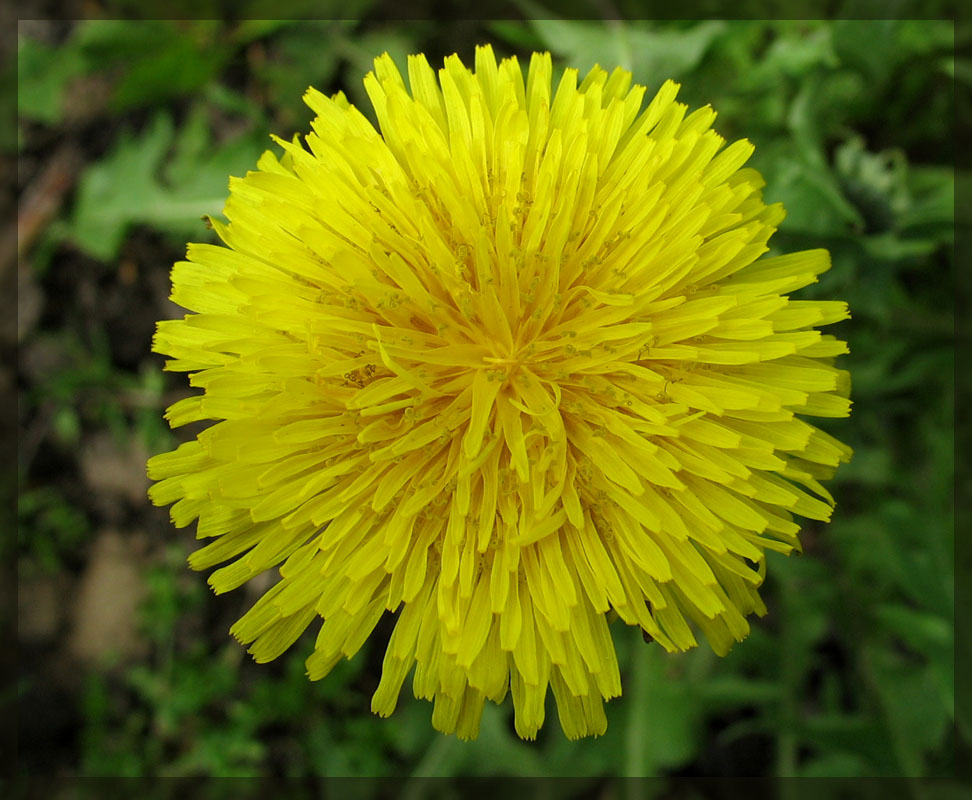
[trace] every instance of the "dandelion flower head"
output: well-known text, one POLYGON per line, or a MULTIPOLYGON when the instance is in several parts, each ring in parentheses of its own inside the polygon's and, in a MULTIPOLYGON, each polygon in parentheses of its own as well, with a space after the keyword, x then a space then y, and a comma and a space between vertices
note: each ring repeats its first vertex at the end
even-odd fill
POLYGON ((364 80, 381 133, 343 96, 307 90, 313 132, 262 156, 255 171, 231 182, 224 223, 212 221, 224 245, 194 244, 172 270, 173 300, 193 313, 159 324, 154 346, 203 393, 178 401, 166 411, 171 426, 213 420, 196 438, 150 460, 151 498, 208 542, 188 559, 195 570, 215 567, 208 581, 221 594, 276 566, 281 577, 230 630, 260 663, 278 657, 314 622, 320 629, 305 667, 314 680, 357 653, 384 615, 395 615, 372 710, 389 716, 410 673, 415 696, 433 701, 432 724, 441 731, 475 738, 485 699, 499 703, 511 692, 518 735, 533 739, 541 726, 549 687, 567 737, 601 734, 607 726, 603 702, 622 693, 608 615, 615 615, 671 652, 693 648, 701 634, 720 655, 749 633, 748 614, 766 612, 759 596, 767 551, 799 548, 797 516, 828 520, 834 500, 821 483, 851 451, 803 418, 848 415, 848 374, 833 364, 846 345, 815 328, 848 317, 844 302, 788 299, 830 265, 826 250, 767 257, 767 241, 785 215, 781 206, 763 204, 760 174, 744 166, 754 147, 744 139, 729 145, 711 128, 716 113, 707 107, 688 113, 670 80, 647 102, 629 72, 567 69, 554 91, 550 54, 533 54, 526 77, 515 57, 497 62, 490 46, 482 46, 471 69, 451 55, 436 73, 422 55, 410 56, 404 77, 386 53, 364 80))

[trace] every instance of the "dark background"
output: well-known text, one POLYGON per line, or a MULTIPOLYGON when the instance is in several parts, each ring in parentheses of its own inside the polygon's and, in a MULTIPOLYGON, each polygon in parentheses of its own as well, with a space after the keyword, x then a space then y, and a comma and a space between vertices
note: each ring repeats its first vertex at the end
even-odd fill
MULTIPOLYGON (((18 123, 15 141, 2 143, 18 159, 18 320, 2 320, 4 338, 18 344, 18 371, 0 376, 19 391, 18 538, 20 676, 17 684, 20 773, 63 776, 472 776, 476 775, 635 776, 937 776, 954 770, 953 341, 954 122, 969 122, 969 36, 944 20, 799 21, 399 20, 371 0, 348 0, 338 21, 20 21, 17 42, 18 123), (513 733, 511 707, 487 705, 479 741, 465 744, 431 730, 431 705, 411 698, 408 681, 394 718, 382 721, 368 711, 384 651, 380 635, 320 683, 307 682, 302 664, 313 643, 305 637, 275 663, 255 666, 228 634, 228 627, 273 581, 271 573, 220 599, 184 563, 195 543, 147 502, 144 460, 194 432, 169 433, 161 411, 189 392, 184 376, 165 374, 149 346, 156 321, 184 313, 168 301, 168 270, 187 242, 210 239, 201 215, 220 213, 230 174, 242 175, 271 143, 267 135, 308 131, 311 114, 299 99, 308 85, 345 94, 370 115, 361 81, 375 55, 425 51, 434 67, 452 51, 471 62, 474 44, 487 40, 502 55, 552 49, 556 68, 623 65, 652 93, 669 76, 682 82, 681 100, 719 110, 716 128, 727 137, 753 140, 768 202, 783 201, 789 216, 771 242, 778 251, 829 247, 835 267, 800 296, 848 300, 854 318, 832 330, 850 342, 854 413, 825 427, 857 451, 830 486, 839 502, 831 525, 806 524, 803 556, 771 555, 764 596, 770 612, 725 660, 706 648, 670 656, 618 622, 614 629, 625 694, 608 704, 609 731, 598 740, 566 741, 551 710, 537 743, 521 743, 513 733)), ((542 7, 522 2, 523 16, 551 17, 542 7)), ((16 266, 4 251, 3 276, 16 266)), ((419 796, 421 784, 399 786, 419 796)))

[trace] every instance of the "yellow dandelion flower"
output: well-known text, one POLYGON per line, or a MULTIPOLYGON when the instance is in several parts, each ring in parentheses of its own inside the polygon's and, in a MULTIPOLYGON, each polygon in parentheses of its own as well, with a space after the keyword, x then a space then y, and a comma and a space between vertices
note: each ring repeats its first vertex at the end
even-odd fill
POLYGON ((304 142, 278 140, 284 156, 266 153, 247 177, 231 180, 226 225, 212 221, 226 247, 194 243, 172 272, 173 300, 195 313, 159 324, 154 346, 202 392, 167 409, 170 425, 217 419, 195 439, 149 461, 152 501, 170 505, 176 527, 198 520, 197 537, 212 540, 188 559, 195 570, 223 564, 208 580, 220 594, 279 564, 280 579, 230 630, 260 663, 279 657, 317 617, 323 620, 306 670, 314 680, 359 650, 384 614, 397 615, 371 709, 389 716, 410 671, 415 696, 433 701, 432 725, 465 738, 476 737, 485 698, 498 703, 511 691, 518 735, 533 739, 544 721, 544 697, 552 688, 564 733, 573 738, 605 732, 604 702, 622 691, 607 615, 612 611, 670 652, 694 647, 700 631, 719 655, 748 634, 747 614, 766 611, 758 596, 767 551, 799 548, 795 515, 828 520, 834 500, 821 483, 851 451, 801 418, 847 416, 849 375, 832 364, 847 346, 814 328, 847 318, 845 303, 789 300, 787 293, 813 282, 830 264, 826 250, 763 258, 784 209, 762 203, 760 174, 743 166, 754 148, 745 140, 724 147, 709 107, 688 113, 669 80, 643 108, 644 91, 625 70, 567 71, 552 93, 550 54, 533 54, 526 79, 515 57, 496 62, 490 46, 477 48, 473 71, 452 55, 436 75, 422 55, 409 57, 406 81, 386 53, 364 80, 382 133, 342 96, 304 95, 316 117, 304 142))

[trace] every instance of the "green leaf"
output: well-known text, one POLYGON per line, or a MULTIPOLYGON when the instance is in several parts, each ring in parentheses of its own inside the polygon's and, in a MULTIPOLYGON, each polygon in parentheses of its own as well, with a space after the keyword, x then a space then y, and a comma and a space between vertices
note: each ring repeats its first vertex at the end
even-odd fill
POLYGON ((843 63, 863 72, 868 78, 877 81, 886 79, 893 67, 903 55, 899 37, 901 21, 892 19, 858 20, 845 20, 835 21, 832 26, 832 33, 835 51, 843 63))
POLYGON ((273 20, 241 18, 236 24, 232 31, 231 35, 234 41, 239 44, 244 44, 273 35, 280 30, 285 28, 306 26, 305 20, 293 19, 283 20, 277 19, 273 20))
POLYGON ((239 43, 226 33, 222 21, 201 19, 177 23, 171 20, 89 20, 78 24, 70 45, 81 53, 94 70, 105 73, 117 80, 111 101, 116 110, 150 106, 194 91, 213 79, 221 70, 239 43))
POLYGON ((699 696, 685 680, 681 680, 671 672, 678 666, 678 656, 666 655, 656 643, 646 644, 636 642, 633 655, 634 665, 630 669, 633 686, 630 690, 624 773, 626 777, 649 777, 660 774, 662 770, 676 768, 690 761, 694 756, 699 745, 698 729, 701 722, 702 707, 699 696))
POLYGON ((717 674, 699 683, 695 690, 708 709, 724 707, 731 708, 747 705, 775 703, 780 699, 780 685, 772 681, 747 679, 740 675, 726 674, 717 674))
POLYGON ((822 26, 806 32, 802 20, 800 26, 781 31, 771 44, 764 57, 760 58, 754 65, 752 74, 741 75, 740 79, 747 85, 756 82, 779 82, 780 72, 793 77, 801 77, 821 67, 835 67, 839 61, 834 49, 831 28, 827 26, 822 26))
POLYGON ((157 175, 161 163, 172 141, 173 130, 170 116, 158 113, 145 132, 137 139, 127 132, 122 134, 116 147, 105 159, 89 167, 81 177, 70 232, 70 236, 79 247, 93 257, 106 261, 115 258, 129 224, 145 217, 146 208, 158 203, 165 193, 159 185, 157 175))
POLYGON ((936 680, 940 701, 946 709, 951 710, 954 705, 954 649, 953 645, 954 629, 952 621, 925 610, 920 610, 899 604, 886 603, 879 606, 875 612, 876 618, 883 626, 896 635, 916 654, 927 658, 936 680))
POLYGON ((934 650, 952 648, 952 627, 950 621, 936 615, 898 604, 882 604, 876 608, 876 617, 880 622, 898 635, 910 645, 916 653, 924 654, 934 650))
POLYGON ((798 155, 791 151, 779 153, 767 170, 767 184, 765 195, 767 202, 782 202, 787 214, 782 228, 787 231, 825 235, 850 232, 854 228, 863 228, 864 221, 859 212, 844 198, 829 171, 806 162, 798 155))
POLYGON ((900 238, 897 234, 889 232, 874 236, 862 237, 860 241, 865 253, 874 260, 893 262, 922 258, 934 253, 940 246, 940 242, 933 238, 922 238, 918 239, 900 238))
POLYGON ((145 224, 184 238, 201 236, 204 232, 201 216, 219 214, 226 199, 229 176, 253 167, 261 149, 253 136, 242 136, 215 147, 210 144, 208 131, 201 116, 193 114, 175 142, 171 117, 160 111, 139 136, 124 131, 115 147, 104 159, 89 167, 82 176, 69 229, 70 238, 87 254, 104 261, 114 260, 130 225, 145 224), (167 169, 165 159, 174 145, 175 151, 167 169))
POLYGON ((171 20, 88 19, 80 22, 73 33, 72 40, 85 54, 105 67, 129 59, 137 58, 149 52, 155 52, 161 41, 166 41, 178 34, 171 20))
POLYGON ((919 776, 924 773, 925 754, 933 748, 940 746, 946 733, 950 712, 943 702, 930 702, 930 698, 938 696, 934 674, 927 666, 910 663, 891 651, 870 647, 866 655, 869 676, 882 702, 883 710, 889 725, 900 769, 904 775, 919 776))
POLYGON ((874 709, 868 708, 866 713, 826 713, 810 716, 801 723, 799 733, 803 742, 812 747, 820 754, 839 753, 852 754, 867 762, 866 775, 881 775, 894 772, 894 762, 887 739, 886 723, 876 715, 874 709))
POLYGON ((64 91, 71 80, 86 73, 86 61, 77 48, 69 47, 54 48, 32 39, 20 37, 18 41, 17 86, 18 113, 21 117, 51 124, 59 122, 62 116, 62 102, 64 91))
POLYGON ((172 37, 163 47, 155 47, 147 53, 143 53, 127 68, 112 97, 112 104, 118 110, 153 105, 170 98, 191 93, 211 80, 222 68, 230 53, 226 46, 218 41, 209 43, 205 47, 184 36, 172 37))
MULTIPOLYGON (((674 29, 648 29, 617 21, 604 23, 584 20, 534 19, 529 22, 544 44, 574 67, 584 72, 596 63, 609 71, 618 65, 633 72, 635 81, 653 87, 670 78, 677 78, 692 70, 700 61, 717 37, 726 30, 726 23, 721 21, 705 21, 684 30, 674 29)), ((524 6, 533 11, 547 13, 533 4, 524 2, 524 6)))
POLYGON ((544 43, 541 37, 526 23, 520 20, 496 20, 489 23, 489 30, 496 36, 517 48, 527 51, 543 49, 544 43))
POLYGON ((951 242, 954 235, 955 211, 955 172, 949 168, 923 166, 919 167, 911 166, 908 173, 908 189, 911 203, 902 213, 898 223, 903 230, 915 229, 924 230, 932 228, 943 233, 939 241, 951 242))
POLYGON ((910 20, 900 20, 900 25, 897 31, 896 43, 902 52, 920 55, 928 55, 943 51, 950 52, 955 49, 956 41, 956 32, 954 20, 945 18, 938 19, 910 20))
POLYGON ((840 751, 827 753, 810 760, 799 769, 798 776, 802 778, 838 778, 861 777, 867 776, 869 772, 867 762, 858 754, 840 751))
POLYGON ((857 369, 854 370, 854 396, 866 396, 872 399, 894 395, 901 392, 915 390, 935 380, 942 374, 942 370, 949 368, 951 354, 947 348, 940 346, 926 349, 917 353, 906 350, 904 344, 895 341, 881 352, 876 353, 857 369))
POLYGON ((837 147, 834 158, 835 171, 845 195, 861 213, 869 232, 884 232, 896 227, 896 218, 910 203, 905 179, 907 167, 906 157, 901 150, 872 153, 867 150, 861 137, 852 137, 837 147))

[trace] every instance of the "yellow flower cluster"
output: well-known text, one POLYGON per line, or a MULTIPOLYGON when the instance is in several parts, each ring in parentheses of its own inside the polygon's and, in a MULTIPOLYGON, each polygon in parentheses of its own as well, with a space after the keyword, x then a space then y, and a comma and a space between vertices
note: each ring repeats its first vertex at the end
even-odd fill
POLYGON ((433 726, 475 738, 485 698, 499 703, 511 692, 518 735, 533 739, 544 720, 544 699, 552 688, 564 732, 571 738, 605 732, 603 701, 621 694, 621 681, 606 614, 612 611, 670 652, 694 647, 700 631, 720 655, 748 633, 747 614, 765 611, 758 594, 767 549, 787 552, 799 546, 793 515, 828 520, 834 500, 820 484, 851 451, 800 417, 847 415, 849 375, 832 364, 847 346, 814 328, 847 318, 845 303, 788 299, 830 265, 825 250, 762 258, 784 209, 762 203, 760 174, 743 166, 754 148, 744 140, 725 147, 709 107, 689 113, 668 81, 643 108, 644 91, 625 70, 567 71, 552 93, 550 54, 533 54, 526 79, 515 57, 498 62, 489 46, 477 48, 473 71, 452 55, 436 75, 422 55, 408 58, 407 83, 386 54, 364 81, 382 133, 342 97, 307 91, 314 132, 260 158, 257 170, 231 182, 225 224, 212 222, 226 246, 194 245, 172 272, 173 300, 195 313, 159 324, 155 347, 203 393, 173 404, 166 416, 172 425, 216 419, 199 437, 149 461, 153 502, 169 505, 177 527, 198 520, 198 537, 211 540, 189 558, 193 569, 213 568, 211 587, 222 593, 279 564, 280 579, 231 630, 260 662, 278 657, 318 617, 323 620, 306 668, 314 680, 359 650, 384 614, 397 615, 372 709, 389 716, 410 671, 416 696, 434 701, 433 726))

